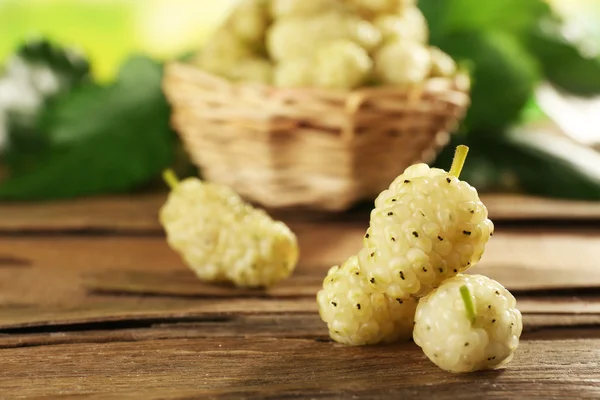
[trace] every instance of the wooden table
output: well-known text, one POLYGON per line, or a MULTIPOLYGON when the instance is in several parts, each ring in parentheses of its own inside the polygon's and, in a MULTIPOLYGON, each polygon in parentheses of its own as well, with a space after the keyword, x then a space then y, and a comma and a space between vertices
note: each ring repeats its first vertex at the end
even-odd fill
POLYGON ((365 347, 347 347, 331 342, 317 313, 315 295, 329 266, 339 262, 359 248, 369 214, 358 211, 334 218, 289 216, 284 218, 298 234, 303 256, 294 277, 263 293, 201 284, 166 244, 155 214, 165 195, 132 198, 95 199, 55 204, 0 205, 0 399, 28 397, 116 399, 264 398, 275 399, 304 398, 410 398, 431 399, 496 398, 585 399, 600 398, 600 206, 494 196, 485 199, 498 228, 480 265, 473 270, 499 280, 515 294, 524 317, 525 331, 514 361, 504 370, 462 375, 449 374, 432 365, 414 343, 365 347))

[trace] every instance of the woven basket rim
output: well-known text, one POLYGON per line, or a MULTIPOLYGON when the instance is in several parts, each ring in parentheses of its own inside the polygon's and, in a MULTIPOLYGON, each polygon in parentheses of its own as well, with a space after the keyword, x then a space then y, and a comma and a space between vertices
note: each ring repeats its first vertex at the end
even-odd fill
MULTIPOLYGON (((236 82, 204 70, 188 62, 178 61, 170 61, 165 64, 165 77, 179 70, 201 77, 205 80, 212 80, 216 84, 220 86, 241 89, 258 90, 270 93, 288 94, 292 96, 300 95, 310 97, 330 98, 333 100, 338 100, 356 97, 372 97, 386 95, 391 95, 438 86, 443 83, 452 83, 451 86, 460 91, 467 92, 471 89, 471 79, 468 73, 463 71, 458 71, 454 76, 448 77, 430 77, 417 84, 405 85, 387 85, 365 86, 350 90, 338 90, 312 87, 290 88, 281 88, 268 84, 253 82, 236 82)), ((167 80, 163 77, 163 81, 167 80)))

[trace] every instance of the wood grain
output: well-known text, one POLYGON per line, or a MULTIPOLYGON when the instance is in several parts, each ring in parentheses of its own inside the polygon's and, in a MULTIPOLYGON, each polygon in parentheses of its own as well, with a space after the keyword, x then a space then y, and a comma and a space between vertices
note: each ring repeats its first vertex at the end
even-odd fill
MULTIPOLYGON (((340 222, 335 224, 303 223, 297 231, 302 251, 300 264, 293 277, 266 291, 254 291, 203 284, 194 275, 168 247, 162 237, 86 236, 15 236, 3 238, 0 243, 0 326, 37 325, 144 316, 153 318, 162 315, 203 315, 207 313, 294 312, 314 312, 314 298, 329 267, 356 251, 361 245, 362 227, 352 222, 340 222)), ((600 288, 600 234, 593 232, 577 234, 557 231, 541 232, 500 230, 491 242, 481 264, 472 269, 471 273, 483 273, 498 280, 523 299, 537 291, 591 288, 600 288)), ((564 292, 559 302, 520 303, 530 313, 591 313, 597 311, 597 300, 592 297, 581 302, 564 292)))
MULTIPOLYGON (((315 295, 329 266, 341 262, 360 247, 368 215, 360 212, 338 217, 292 218, 288 221, 298 236, 303 255, 293 277, 266 291, 246 290, 201 283, 166 244, 155 217, 162 195, 150 195, 137 198, 92 199, 75 202, 0 206, 0 398, 174 399, 399 398, 457 399, 486 398, 592 399, 600 396, 600 230, 589 224, 587 230, 512 228, 500 225, 481 262, 471 273, 483 273, 504 283, 516 296, 524 321, 523 340, 514 360, 506 370, 463 375, 447 374, 430 363, 413 343, 355 348, 331 343, 316 308, 315 295)), ((526 206, 537 212, 504 213, 503 219, 540 219, 553 208, 535 208, 535 201, 526 206)), ((589 218, 593 211, 579 209, 568 218, 589 218)), ((491 211, 502 209, 492 201, 491 211)))
MULTIPOLYGON (((90 290, 138 294, 209 296, 243 296, 244 291, 201 284, 174 252, 170 250, 162 237, 117 237, 113 236, 85 237, 54 236, 50 237, 11 237, 0 240, 0 257, 6 262, 0 266, 0 303, 34 303, 55 304, 86 296, 90 290)), ((526 291, 558 289, 600 288, 600 233, 594 232, 577 234, 559 231, 535 232, 499 230, 490 243, 480 264, 472 269, 471 273, 482 273, 498 280, 512 291, 526 291)), ((293 277, 265 293, 253 292, 252 295, 281 297, 310 296, 316 292, 329 266, 339 263, 360 248, 363 231, 359 225, 341 223, 324 226, 306 224, 298 233, 302 253, 300 263, 293 277)))
POLYGON ((522 341, 514 360, 506 369, 463 375, 449 374, 435 367, 413 343, 386 346, 350 347, 304 339, 257 338, 214 338, 188 339, 143 340, 135 343, 91 343, 36 347, 34 352, 29 348, 1 349, 3 367, 0 371, 0 393, 7 398, 22 396, 60 396, 92 394, 97 398, 187 399, 192 398, 339 398, 407 398, 429 396, 436 399, 499 398, 513 397, 526 398, 591 399, 600 395, 600 376, 597 369, 600 356, 600 339, 532 340, 522 341))
MULTIPOLYGON (((157 219, 158 211, 168 195, 164 192, 127 196, 86 198, 66 201, 35 203, 4 203, 0 205, 0 233, 23 232, 80 232, 85 231, 148 234, 162 234, 162 229, 157 219)), ((541 198, 528 196, 507 194, 483 194, 481 198, 488 208, 490 216, 495 222, 527 220, 568 221, 600 221, 600 202, 591 202, 541 198)), ((341 214, 306 212, 271 212, 276 217, 288 221, 317 220, 352 220, 367 224, 371 204, 364 204, 354 210, 341 214)))
POLYGON ((48 232, 89 231, 131 232, 159 232, 160 228, 157 218, 158 209, 167 196, 163 193, 131 196, 101 197, 95 197, 61 201, 22 203, 2 203, 0 207, 0 232, 48 232))
MULTIPOLYGON (((226 337, 249 338, 301 338, 313 340, 330 341, 326 325, 320 318, 317 312, 304 313, 291 312, 287 313, 197 315, 162 315, 158 318, 130 318, 72 323, 66 323, 62 325, 32 325, 25 327, 12 327, 0 329, 0 348, 32 347, 50 345, 82 343, 132 342, 181 338, 213 338, 226 337)), ((578 338, 600 338, 600 314, 575 314, 571 315, 559 314, 532 314, 524 313, 524 338, 548 338, 551 331, 553 339, 578 338)))

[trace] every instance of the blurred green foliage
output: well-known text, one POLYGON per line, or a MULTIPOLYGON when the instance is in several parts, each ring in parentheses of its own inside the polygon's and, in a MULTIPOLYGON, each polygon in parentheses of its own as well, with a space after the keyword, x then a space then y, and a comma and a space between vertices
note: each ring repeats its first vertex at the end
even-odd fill
POLYGON ((443 36, 436 44, 457 59, 463 62, 467 61, 472 69, 472 102, 463 125, 466 130, 483 132, 504 129, 519 119, 525 105, 531 97, 536 86, 540 79, 539 67, 535 60, 520 44, 513 36, 501 31, 486 30, 481 32, 473 31, 458 31, 443 36))
POLYGON ((517 191, 545 196, 586 199, 600 199, 600 174, 595 166, 600 164, 600 154, 574 142, 545 132, 530 133, 515 129, 522 121, 541 115, 533 100, 535 90, 543 80, 571 94, 587 96, 600 94, 600 60, 598 56, 586 57, 579 43, 567 39, 562 33, 566 21, 541 0, 488 0, 484 2, 469 0, 420 0, 419 5, 431 25, 431 43, 447 52, 460 63, 465 63, 472 68, 472 103, 460 134, 454 137, 452 144, 443 151, 435 163, 442 168, 451 162, 454 145, 461 143, 468 144, 473 150, 462 175, 481 190, 517 191), (573 161, 583 155, 588 164, 573 161), (557 146, 548 146, 547 143, 563 143, 557 146))
MULTIPOLYGON (((0 59, 11 54, 25 61, 25 76, 41 68, 62 84, 48 92, 36 87, 31 77, 12 76, 8 66, 0 75, 0 84, 29 90, 29 104, 19 105, 26 113, 6 112, 11 141, 2 156, 11 176, 0 184, 0 200, 45 200, 108 193, 130 192, 149 183, 181 154, 181 148, 169 126, 170 109, 161 90, 162 65, 158 54, 166 55, 165 49, 187 48, 182 43, 200 43, 201 32, 207 32, 227 8, 227 4, 179 0, 168 3, 155 0, 143 2, 128 1, 84 2, 73 0, 56 0, 45 2, 26 0, 0 3, 4 31, 10 34, 0 39, 0 59), (32 25, 56 43, 69 44, 73 38, 94 48, 87 60, 70 49, 51 45, 45 41, 26 42, 15 49, 32 25), (169 34, 173 21, 181 21, 187 12, 187 21, 195 30, 187 32, 187 42, 169 34), (122 59, 126 59, 112 84, 113 72, 122 59), (145 49, 150 56, 132 56, 136 49, 145 49)), ((420 0, 419 5, 429 22, 431 43, 447 52, 462 65, 468 65, 472 76, 472 105, 458 135, 436 161, 442 167, 449 165, 454 145, 462 142, 473 148, 462 175, 481 190, 513 190, 540 195, 586 199, 600 199, 600 173, 593 165, 600 165, 600 155, 594 151, 544 132, 533 134, 514 129, 523 121, 543 116, 535 102, 534 91, 540 82, 547 81, 573 94, 592 96, 600 93, 600 57, 586 55, 579 43, 562 35, 564 21, 542 0, 420 0)))
POLYGON ((79 83, 68 93, 57 92, 55 96, 48 98, 37 111, 29 116, 30 126, 27 131, 13 130, 9 133, 14 137, 5 156, 12 175, 0 185, 0 200, 46 200, 109 193, 129 192, 150 181, 173 162, 175 137, 169 127, 170 110, 162 92, 162 65, 146 57, 132 56, 122 67, 115 83, 106 86, 93 82, 76 78, 82 74, 78 68, 60 69, 52 62, 57 54, 67 54, 67 50, 54 48, 52 52, 45 51, 49 45, 45 42, 26 44, 18 54, 27 54, 26 61, 38 64, 45 60, 55 73, 69 71, 71 78, 79 83), (29 145, 14 145, 25 142, 29 145))

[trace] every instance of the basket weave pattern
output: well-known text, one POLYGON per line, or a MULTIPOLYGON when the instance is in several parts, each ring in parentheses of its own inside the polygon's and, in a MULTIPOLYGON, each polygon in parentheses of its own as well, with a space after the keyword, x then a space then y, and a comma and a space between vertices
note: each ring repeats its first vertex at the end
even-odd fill
POLYGON ((407 88, 376 87, 349 92, 338 92, 319 89, 283 89, 254 84, 237 84, 204 72, 193 66, 174 62, 166 67, 163 87, 166 97, 172 105, 172 122, 193 162, 201 171, 204 179, 228 185, 249 200, 271 208, 303 207, 334 211, 346 209, 358 201, 376 196, 412 163, 432 161, 464 115, 469 104, 469 79, 462 75, 452 78, 432 78, 419 87, 407 88))

